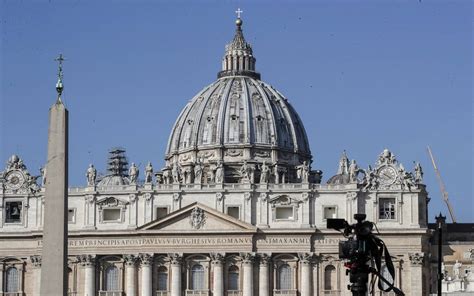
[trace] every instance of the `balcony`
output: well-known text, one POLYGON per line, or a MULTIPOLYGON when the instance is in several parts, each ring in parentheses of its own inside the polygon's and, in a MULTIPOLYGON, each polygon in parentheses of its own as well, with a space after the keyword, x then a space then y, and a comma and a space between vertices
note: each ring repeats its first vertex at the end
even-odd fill
POLYGON ((209 296, 209 290, 205 289, 207 290, 186 290, 186 296, 190 295, 199 296, 209 296))
POLYGON ((0 296, 21 296, 24 294, 21 292, 0 292, 0 296))
POLYGON ((325 295, 336 296, 340 296, 341 294, 342 293, 338 290, 323 290, 323 293, 321 294, 325 295))
POLYGON ((225 295, 230 296, 242 296, 242 291, 240 290, 227 290, 227 294, 225 295))
POLYGON ((284 295, 297 296, 297 291, 296 289, 292 289, 290 290, 274 290, 274 294, 275 296, 278 295, 284 295))
POLYGON ((167 296, 171 295, 169 293, 169 291, 159 290, 157 290, 155 295, 158 296, 167 296))
POLYGON ((124 295, 123 291, 99 291, 99 296, 122 296, 124 295))

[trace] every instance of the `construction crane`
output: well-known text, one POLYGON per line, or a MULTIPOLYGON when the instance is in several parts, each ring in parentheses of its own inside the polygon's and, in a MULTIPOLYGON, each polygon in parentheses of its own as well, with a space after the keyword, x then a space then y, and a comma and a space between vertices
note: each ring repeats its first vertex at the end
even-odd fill
POLYGON ((440 186, 441 194, 442 192, 442 197, 448 208, 449 213, 452 221, 453 223, 457 223, 455 218, 453 209, 449 201, 448 193, 447 192, 445 188, 445 185, 442 179, 439 171, 435 162, 435 160, 431 150, 429 146, 427 146, 427 150, 431 159, 434 169, 440 186))

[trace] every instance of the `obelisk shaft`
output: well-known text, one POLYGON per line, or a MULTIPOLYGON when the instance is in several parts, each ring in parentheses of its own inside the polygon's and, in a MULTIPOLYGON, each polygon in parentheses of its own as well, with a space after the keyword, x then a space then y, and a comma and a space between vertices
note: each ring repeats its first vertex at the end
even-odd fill
POLYGON ((67 219, 68 207, 67 195, 68 185, 68 112, 59 98, 58 101, 50 108, 49 119, 48 142, 48 159, 46 167, 48 174, 46 182, 45 197, 45 206, 43 232, 41 283, 41 295, 56 296, 67 295, 68 278, 67 265, 67 241, 68 223, 67 219))

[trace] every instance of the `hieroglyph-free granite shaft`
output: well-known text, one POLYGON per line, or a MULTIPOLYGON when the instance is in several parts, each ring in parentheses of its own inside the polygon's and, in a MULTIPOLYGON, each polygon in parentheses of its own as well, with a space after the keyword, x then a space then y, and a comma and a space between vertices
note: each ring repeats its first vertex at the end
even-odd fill
POLYGON ((55 296, 58 295, 67 295, 67 238, 68 226, 67 215, 68 203, 67 199, 68 177, 68 111, 60 99, 50 108, 49 120, 48 143, 47 176, 45 194, 45 207, 43 235, 41 282, 41 295, 55 296))

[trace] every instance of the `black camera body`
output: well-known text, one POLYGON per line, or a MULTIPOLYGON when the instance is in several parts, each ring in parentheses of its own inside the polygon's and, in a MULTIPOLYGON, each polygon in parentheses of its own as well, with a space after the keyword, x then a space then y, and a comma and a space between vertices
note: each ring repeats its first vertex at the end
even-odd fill
POLYGON ((349 259, 357 255, 357 253, 361 251, 359 245, 357 241, 353 239, 350 239, 346 241, 340 241, 339 244, 339 258, 342 259, 349 259))
MULTIPOLYGON (((365 221, 366 214, 355 214, 354 219, 358 222, 354 224, 349 224, 345 219, 327 219, 327 228, 331 228, 343 232, 344 236, 349 239, 339 242, 339 258, 348 261, 345 265, 348 269, 347 272, 351 283, 347 288, 352 291, 352 295, 365 296, 367 292, 367 286, 370 272, 376 275, 391 286, 389 289, 384 289, 385 292, 392 290, 398 295, 405 295, 380 275, 380 270, 382 255, 385 252, 385 263, 391 266, 389 270, 393 271, 393 265, 387 250, 382 240, 375 236, 372 232, 374 226, 373 222, 365 221), (374 262, 378 270, 369 266, 367 262, 374 262)), ((382 287, 379 281, 379 288, 383 288, 382 287)), ((394 279, 394 273, 391 278, 394 279)))

